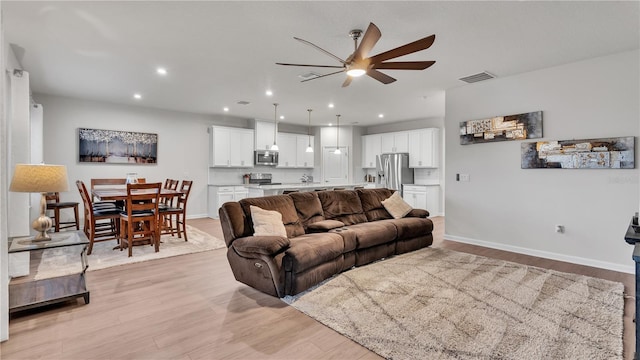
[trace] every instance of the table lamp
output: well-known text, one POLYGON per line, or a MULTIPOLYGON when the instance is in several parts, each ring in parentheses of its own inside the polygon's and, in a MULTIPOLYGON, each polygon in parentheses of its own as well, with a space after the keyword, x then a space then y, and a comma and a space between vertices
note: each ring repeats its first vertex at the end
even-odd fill
POLYGON ((32 241, 48 241, 52 238, 47 234, 47 230, 51 228, 53 224, 51 218, 47 217, 45 213, 46 207, 46 194, 50 192, 59 192, 68 191, 68 183, 66 167, 62 165, 30 164, 16 164, 9 190, 13 192, 41 192, 40 211, 40 216, 32 222, 32 228, 38 232, 32 241))

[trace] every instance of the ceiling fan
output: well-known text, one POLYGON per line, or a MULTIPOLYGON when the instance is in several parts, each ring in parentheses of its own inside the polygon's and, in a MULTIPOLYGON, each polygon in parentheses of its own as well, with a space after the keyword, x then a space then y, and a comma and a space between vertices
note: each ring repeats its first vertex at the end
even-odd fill
POLYGON ((385 62, 388 60, 406 55, 429 48, 433 43, 435 39, 435 34, 421 39, 373 56, 367 57, 369 53, 381 37, 381 33, 378 27, 374 24, 370 23, 362 38, 358 46, 358 40, 362 34, 362 30, 352 30, 349 34, 354 41, 354 52, 344 60, 333 54, 308 41, 295 37, 294 39, 313 47, 327 55, 339 61, 342 65, 317 65, 305 64, 275 63, 279 65, 311 67, 330 68, 337 68, 341 70, 307 79, 301 81, 304 82, 344 72, 348 75, 341 87, 347 87, 351 82, 353 77, 361 76, 365 74, 385 84, 393 83, 396 79, 379 71, 380 69, 395 70, 423 70, 433 65, 436 61, 423 61, 385 62))

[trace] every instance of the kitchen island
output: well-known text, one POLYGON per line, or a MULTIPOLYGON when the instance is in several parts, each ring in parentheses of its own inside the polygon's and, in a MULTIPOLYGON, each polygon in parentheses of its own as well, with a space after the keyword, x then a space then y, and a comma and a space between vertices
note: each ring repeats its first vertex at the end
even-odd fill
POLYGON ((310 183, 293 183, 285 184, 263 185, 244 185, 248 190, 248 197, 258 197, 282 194, 286 191, 302 191, 329 190, 335 188, 353 189, 355 187, 364 187, 366 183, 346 184, 331 184, 316 182, 310 183))

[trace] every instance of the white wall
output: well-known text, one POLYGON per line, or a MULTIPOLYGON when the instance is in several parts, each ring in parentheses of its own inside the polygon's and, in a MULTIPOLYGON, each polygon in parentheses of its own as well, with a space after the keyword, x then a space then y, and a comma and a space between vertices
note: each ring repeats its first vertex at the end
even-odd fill
POLYGON ((639 51, 632 51, 504 78, 500 78, 448 90, 446 97, 446 238, 540 256, 633 273, 632 248, 624 242, 623 237, 631 217, 638 209, 639 188, 638 183, 638 142, 636 139, 636 169, 618 170, 546 169, 520 169, 520 141, 511 141, 461 146, 459 139, 459 123, 468 120, 543 110, 543 140, 582 139, 625 136, 638 136, 640 112, 639 51), (455 173, 470 173, 470 182, 455 182, 455 173), (559 234, 554 231, 555 224, 564 224, 567 233, 559 234))
MULTIPOLYGON (((66 165, 70 183, 70 191, 61 195, 62 201, 82 201, 75 186, 75 180, 83 180, 88 187, 91 178, 125 177, 127 173, 134 172, 150 181, 164 182, 166 178, 194 180, 194 186, 191 191, 188 207, 188 217, 202 217, 207 215, 208 140, 207 127, 214 124, 214 117, 209 116, 152 109, 135 106, 127 106, 40 94, 35 94, 34 98, 44 106, 44 129, 45 133, 44 148, 44 159, 46 163, 66 165), (158 163, 146 165, 108 164, 98 164, 78 163, 77 128, 92 128, 154 133, 158 133, 158 163)), ((246 121, 241 119, 215 119, 217 124, 246 126, 246 121)))

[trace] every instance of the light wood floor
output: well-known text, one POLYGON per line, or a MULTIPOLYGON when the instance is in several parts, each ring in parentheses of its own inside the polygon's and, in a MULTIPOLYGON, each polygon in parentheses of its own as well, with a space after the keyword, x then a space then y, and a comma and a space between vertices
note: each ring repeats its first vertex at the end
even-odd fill
MULTIPOLYGON (((80 300, 48 308, 44 311, 14 315, 10 322, 10 339, 0 345, 0 359, 223 359, 381 359, 377 355, 283 303, 279 299, 263 294, 235 281, 226 260, 226 248, 212 251, 87 272, 87 280, 91 293, 91 303, 86 305, 80 300)), ((443 240, 444 218, 434 218, 435 230, 435 246, 518 262, 561 271, 578 273, 625 283, 625 293, 634 294, 634 279, 632 275, 522 255, 443 240)), ((624 336, 625 359, 632 359, 635 329, 632 320, 634 305, 632 298, 625 301, 624 336)), ((189 220, 189 224, 222 238, 219 221, 210 219, 189 220)))

